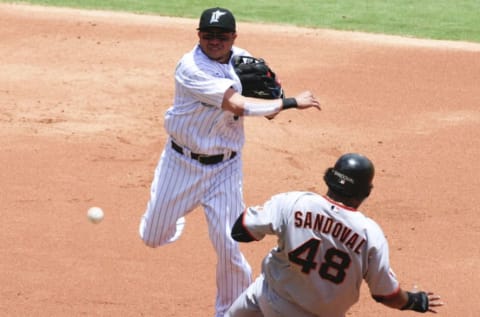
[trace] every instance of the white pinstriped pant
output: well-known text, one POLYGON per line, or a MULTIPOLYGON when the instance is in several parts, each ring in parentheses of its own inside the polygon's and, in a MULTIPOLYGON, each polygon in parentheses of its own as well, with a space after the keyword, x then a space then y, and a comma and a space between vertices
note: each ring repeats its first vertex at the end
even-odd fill
POLYGON ((242 162, 239 155, 228 161, 213 165, 204 165, 172 150, 168 142, 156 169, 151 188, 151 193, 147 208, 141 220, 139 230, 140 236, 147 246, 156 247, 169 243, 176 232, 176 221, 201 205, 204 209, 208 225, 209 236, 218 257, 216 273, 217 294, 216 299, 216 317, 222 317, 233 302, 251 282, 251 268, 239 248, 238 244, 230 236, 231 229, 235 221, 244 208, 242 186, 242 162))

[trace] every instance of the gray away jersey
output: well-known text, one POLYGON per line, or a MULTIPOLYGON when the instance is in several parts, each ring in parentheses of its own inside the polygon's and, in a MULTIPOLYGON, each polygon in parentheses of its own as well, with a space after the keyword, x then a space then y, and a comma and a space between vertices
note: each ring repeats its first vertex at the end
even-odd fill
POLYGON ((342 317, 352 305, 358 301, 360 288, 362 280, 367 281, 371 294, 383 296, 394 295, 399 289, 399 283, 390 267, 388 243, 380 227, 373 220, 356 210, 345 207, 317 194, 306 192, 290 192, 273 196, 264 206, 251 207, 246 210, 243 221, 244 225, 255 239, 260 240, 267 234, 275 234, 278 238, 278 244, 265 258, 262 265, 262 271, 269 286, 280 296, 316 316, 342 317))

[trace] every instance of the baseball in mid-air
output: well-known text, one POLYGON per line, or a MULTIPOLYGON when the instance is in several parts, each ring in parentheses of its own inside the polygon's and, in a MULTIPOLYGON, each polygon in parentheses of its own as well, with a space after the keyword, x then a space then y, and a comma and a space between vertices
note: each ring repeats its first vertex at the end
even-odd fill
POLYGON ((93 223, 98 223, 102 221, 104 217, 104 213, 102 209, 99 207, 92 207, 88 209, 87 215, 89 220, 93 223))

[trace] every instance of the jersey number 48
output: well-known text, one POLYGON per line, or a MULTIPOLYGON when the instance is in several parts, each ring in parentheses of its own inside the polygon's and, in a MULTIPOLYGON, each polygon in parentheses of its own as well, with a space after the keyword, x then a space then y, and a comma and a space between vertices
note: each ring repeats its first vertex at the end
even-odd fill
MULTIPOLYGON (((318 273, 320 277, 336 284, 342 283, 346 275, 346 270, 349 266, 351 262, 349 254, 338 249, 332 247, 325 252, 323 259, 323 261, 319 267, 318 273)), ((309 274, 311 270, 315 270, 319 264, 314 260, 317 258, 317 254, 321 241, 317 239, 312 238, 301 245, 297 248, 289 252, 288 256, 291 262, 301 266, 303 273, 309 274)))

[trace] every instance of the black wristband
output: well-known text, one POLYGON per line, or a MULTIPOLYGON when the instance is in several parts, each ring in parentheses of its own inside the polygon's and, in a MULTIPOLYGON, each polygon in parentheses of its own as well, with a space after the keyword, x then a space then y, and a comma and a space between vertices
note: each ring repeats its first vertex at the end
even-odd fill
POLYGON ((428 311, 429 303, 427 294, 425 292, 421 292, 415 293, 407 292, 408 297, 408 301, 407 302, 401 309, 402 310, 413 310, 415 311, 424 313, 428 311))
POLYGON ((298 106, 297 102, 295 98, 285 98, 283 99, 282 100, 282 110, 287 109, 293 108, 297 108, 298 106))

